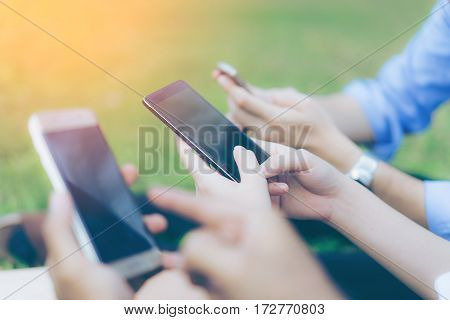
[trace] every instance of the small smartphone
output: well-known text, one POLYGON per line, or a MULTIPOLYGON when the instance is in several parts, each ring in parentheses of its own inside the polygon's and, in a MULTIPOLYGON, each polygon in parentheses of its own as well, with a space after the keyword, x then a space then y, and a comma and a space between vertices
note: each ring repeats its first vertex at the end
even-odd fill
POLYGON ((238 73, 237 69, 231 65, 225 62, 222 61, 217 63, 216 70, 217 70, 221 73, 226 75, 227 76, 237 85, 243 88, 251 94, 251 90, 247 83, 242 79, 238 73))
POLYGON ((72 109, 37 113, 32 115, 29 120, 29 129, 35 148, 40 156, 41 162, 56 192, 68 191, 73 199, 75 208, 73 231, 85 256, 92 261, 108 264, 126 278, 135 290, 144 280, 161 270, 160 253, 151 234, 147 231, 142 221, 141 213, 122 176, 98 124, 94 113, 87 109, 72 109))
POLYGON ((239 170, 233 156, 234 147, 241 146, 254 152, 260 164, 270 156, 263 150, 250 138, 209 103, 185 82, 180 80, 173 83, 145 97, 143 101, 144 105, 191 147, 212 167, 224 176, 236 182, 240 182, 239 170))

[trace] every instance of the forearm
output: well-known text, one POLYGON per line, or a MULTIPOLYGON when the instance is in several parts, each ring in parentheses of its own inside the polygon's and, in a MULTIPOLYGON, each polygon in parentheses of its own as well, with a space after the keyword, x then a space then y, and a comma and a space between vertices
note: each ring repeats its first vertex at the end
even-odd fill
POLYGON ((412 220, 424 227, 427 228, 424 199, 425 201, 425 194, 423 182, 396 169, 383 162, 379 162, 372 185, 372 191, 385 202, 412 220))
MULTIPOLYGON (((383 162, 379 162, 378 167, 375 172, 371 188, 372 192, 389 205, 409 218, 424 227, 427 227, 424 202, 425 196, 424 186, 423 182, 404 173, 383 162)), ((328 154, 318 154, 325 159, 333 159, 332 164, 343 173, 349 172, 364 152, 355 144, 342 134, 336 133, 333 137, 330 145, 338 146, 338 152, 333 148, 323 148, 322 153, 330 153, 328 154)))
POLYGON ((332 119, 339 130, 352 140, 358 143, 373 142, 373 134, 365 115, 363 112, 361 107, 358 102, 349 95, 342 93, 337 93, 335 94, 319 96, 315 97, 317 101, 327 112, 332 119))
POLYGON ((385 204, 362 187, 348 180, 348 186, 343 191, 330 219, 330 223, 345 234, 365 251, 409 286, 426 298, 437 298, 438 296, 434 288, 436 279, 442 274, 450 271, 450 243, 434 235, 385 204))

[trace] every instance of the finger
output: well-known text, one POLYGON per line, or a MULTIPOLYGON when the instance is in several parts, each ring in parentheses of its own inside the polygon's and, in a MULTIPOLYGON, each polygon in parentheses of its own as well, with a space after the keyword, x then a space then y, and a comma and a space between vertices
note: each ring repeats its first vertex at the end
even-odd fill
POLYGON ((72 201, 69 195, 65 193, 52 193, 50 200, 50 205, 47 217, 43 229, 43 235, 49 255, 49 256, 53 262, 58 262, 70 256, 72 264, 78 259, 82 259, 79 246, 72 232, 71 225, 74 212, 72 201))
POLYGON ((213 174, 217 172, 209 166, 188 144, 178 137, 176 137, 176 142, 179 155, 183 166, 189 173, 193 175, 202 174, 213 174))
POLYGON ((267 178, 273 177, 283 173, 294 172, 299 172, 306 171, 310 169, 306 160, 307 155, 308 157, 308 152, 302 149, 298 150, 291 149, 291 151, 287 153, 273 155, 263 163, 260 167, 260 173, 267 178))
POLYGON ((238 167, 242 182, 250 178, 254 178, 257 174, 260 179, 262 177, 258 175, 259 169, 259 164, 257 158, 253 152, 248 150, 241 146, 236 146, 233 151, 234 158, 238 167))
POLYGON ((138 176, 137 170, 135 166, 131 164, 126 164, 121 167, 121 173, 127 185, 130 186, 134 183, 138 176))
POLYGON ((278 105, 285 107, 291 107, 298 104, 299 103, 305 99, 306 99, 307 95, 300 93, 296 90, 293 88, 286 88, 282 89, 274 89, 270 91, 271 98, 272 102, 278 105))
POLYGON ((186 273, 180 270, 164 270, 146 281, 136 294, 135 298, 142 300, 197 300, 195 299, 203 300, 208 299, 208 295, 206 291, 200 287, 192 285, 188 276, 186 273))
POLYGON ((148 195, 150 200, 156 205, 162 208, 170 211, 183 217, 216 229, 220 231, 221 235, 225 238, 232 240, 237 239, 240 231, 236 226, 236 221, 240 219, 241 215, 241 210, 231 207, 228 203, 224 203, 216 199, 208 199, 195 196, 191 193, 181 191, 158 189, 155 188, 149 191, 148 195))
POLYGON ((263 140, 255 138, 253 138, 253 141, 259 145, 264 151, 270 155, 275 155, 279 153, 279 144, 263 140))
POLYGON ((217 77, 218 77, 222 74, 223 74, 220 70, 216 69, 213 70, 211 75, 213 79, 217 79, 217 77))
MULTIPOLYGON (((246 84, 251 93, 258 97, 267 101, 268 102, 270 102, 270 95, 268 95, 267 91, 248 82, 246 82, 246 84)), ((216 80, 220 76, 224 76, 230 79, 230 81, 231 81, 235 82, 229 76, 218 69, 214 69, 212 73, 212 78, 216 80)))
POLYGON ((162 233, 166 231, 168 227, 168 222, 166 218, 163 215, 159 214, 153 214, 143 217, 144 223, 151 233, 156 234, 162 233))
POLYGON ((248 127, 254 127, 253 131, 254 130, 256 130, 264 126, 264 121, 260 118, 250 113, 243 109, 239 108, 235 109, 231 114, 233 118, 235 121, 243 126, 248 127))
POLYGON ((286 194, 289 193, 289 187, 286 183, 274 182, 273 182, 268 184, 269 194, 272 196, 281 196, 286 194))
POLYGON ((268 90, 252 85, 248 83, 247 84, 252 94, 261 99, 262 99, 267 102, 271 102, 271 98, 268 92, 268 90))
POLYGON ((280 113, 280 109, 274 105, 268 103, 261 99, 251 94, 244 89, 236 85, 232 80, 225 76, 219 76, 217 79, 218 82, 224 89, 228 94, 236 103, 238 107, 243 109, 250 113, 255 115, 263 119, 267 120, 273 118, 280 113))
POLYGON ((180 253, 176 252, 163 252, 161 255, 161 263, 164 268, 169 269, 180 269, 185 268, 185 259, 180 253))
MULTIPOLYGON (((215 225, 220 224, 221 217, 221 213, 216 210, 212 210, 208 208, 207 201, 201 201, 192 194, 191 193, 178 190, 169 190, 161 188, 154 188, 148 192, 149 201, 162 208, 178 214, 202 224, 211 225, 215 225)), ((217 205, 213 207, 219 207, 217 205)), ((223 213, 224 217, 225 213, 223 213)))
POLYGON ((219 284, 227 281, 225 278, 228 273, 224 266, 233 270, 234 268, 231 264, 239 262, 237 258, 229 245, 216 236, 211 232, 204 230, 189 232, 181 248, 181 252, 185 258, 186 268, 191 271, 195 271, 207 276, 208 279, 219 284))

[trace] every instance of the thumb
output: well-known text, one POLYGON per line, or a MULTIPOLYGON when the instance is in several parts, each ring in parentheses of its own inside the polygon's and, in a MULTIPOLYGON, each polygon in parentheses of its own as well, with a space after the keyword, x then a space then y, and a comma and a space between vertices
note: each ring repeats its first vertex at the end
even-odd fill
POLYGON ((81 257, 80 248, 73 234, 71 226, 74 210, 70 196, 66 193, 52 193, 50 200, 50 205, 48 215, 44 224, 43 230, 43 234, 49 254, 49 255, 53 260, 58 261, 70 256, 74 258, 77 256, 81 257))
POLYGON ((233 151, 234 158, 238 167, 240 176, 242 181, 247 180, 254 177, 260 176, 259 172, 260 166, 257 159, 255 154, 251 151, 248 150, 241 146, 236 146, 233 151))
POLYGON ((226 276, 230 267, 230 263, 240 260, 235 257, 230 245, 224 242, 211 231, 200 230, 189 233, 184 240, 181 249, 182 254, 185 258, 185 266, 189 271, 193 271, 205 276, 211 281, 217 284, 222 283, 228 283, 226 276), (228 266, 225 270, 224 266, 228 266))

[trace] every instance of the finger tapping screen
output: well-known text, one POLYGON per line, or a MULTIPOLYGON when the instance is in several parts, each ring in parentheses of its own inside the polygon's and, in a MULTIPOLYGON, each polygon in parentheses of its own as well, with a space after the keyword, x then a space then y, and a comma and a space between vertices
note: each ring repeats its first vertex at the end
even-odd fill
POLYGON ((233 177, 236 181, 240 181, 240 177, 238 168, 234 160, 233 153, 234 147, 241 146, 254 152, 260 164, 268 158, 268 154, 263 151, 259 146, 223 115, 183 81, 178 81, 146 97, 145 102, 155 109, 169 122, 175 127, 201 150, 217 163, 217 165, 233 177))
POLYGON ((98 127, 93 126, 58 132, 46 133, 44 137, 64 182, 74 201, 75 206, 87 231, 99 258, 102 262, 107 263, 152 249, 152 238, 145 228, 141 220, 141 213, 137 208, 136 204, 123 179, 112 154, 98 127))

